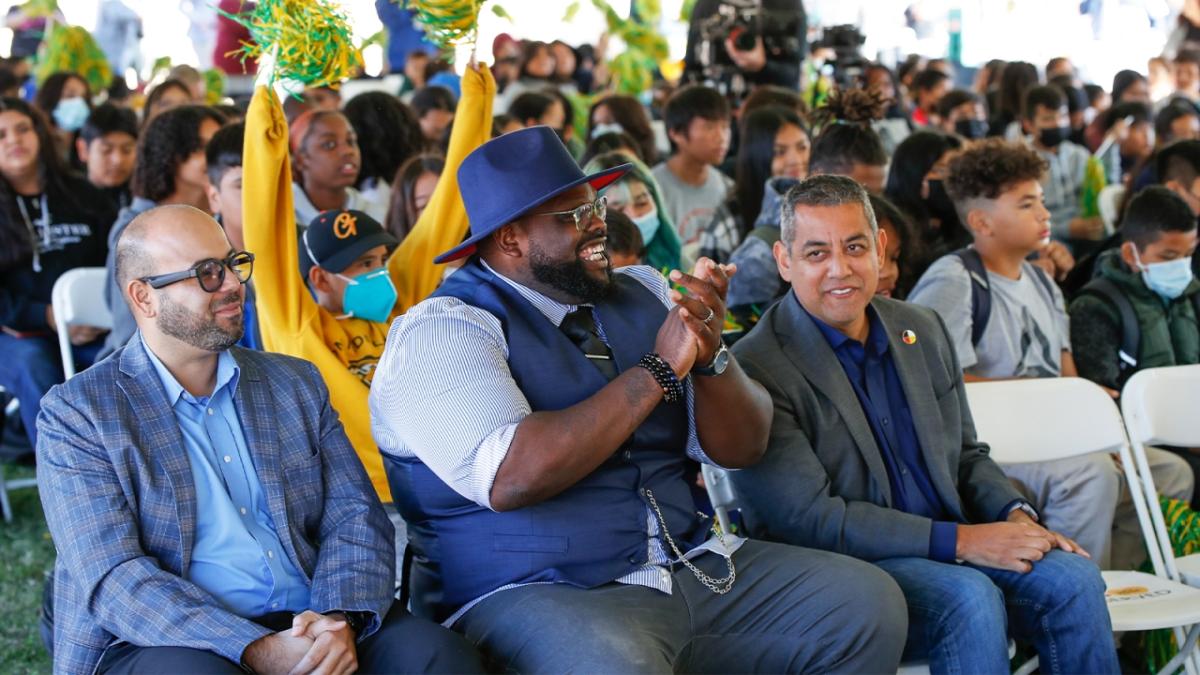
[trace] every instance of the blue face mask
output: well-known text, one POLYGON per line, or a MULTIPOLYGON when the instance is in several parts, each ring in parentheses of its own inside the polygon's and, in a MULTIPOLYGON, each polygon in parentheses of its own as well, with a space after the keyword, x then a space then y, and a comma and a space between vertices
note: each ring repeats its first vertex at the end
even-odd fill
POLYGON ((1191 258, 1182 258, 1172 261, 1147 264, 1142 264, 1135 248, 1134 256, 1141 271, 1143 280, 1147 287, 1166 300, 1173 300, 1181 296, 1193 279, 1192 264, 1191 258))
POLYGON ((631 219, 640 232, 642 237, 643 245, 648 245, 655 235, 660 225, 659 218, 656 207, 649 212, 639 217, 631 219))
POLYGON ((67 132, 76 132, 83 126, 91 113, 85 100, 79 96, 60 100, 53 111, 53 117, 58 127, 67 132))
POLYGON ((338 275, 349 282, 343 296, 343 310, 346 317, 353 317, 381 323, 387 321, 393 310, 397 301, 398 294, 391 280, 386 266, 349 278, 338 275))

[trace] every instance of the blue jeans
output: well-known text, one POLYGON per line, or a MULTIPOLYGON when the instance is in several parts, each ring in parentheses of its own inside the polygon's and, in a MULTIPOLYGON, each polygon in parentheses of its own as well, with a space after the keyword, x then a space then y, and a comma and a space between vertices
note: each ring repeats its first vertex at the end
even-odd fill
POLYGON ((905 595, 909 613, 909 633, 903 659, 909 660, 929 658, 931 673, 1009 673, 1008 636, 1036 646, 1042 673, 1120 673, 1104 591, 1104 584, 1097 566, 1083 557, 1054 549, 1027 574, 965 564, 947 564, 919 558, 895 558, 874 563, 894 578, 905 595))
MULTIPOLYGON (((19 401, 21 418, 31 445, 35 449, 37 439, 36 422, 40 407, 40 401, 51 387, 64 381, 64 374, 57 335, 19 338, 0 332, 0 384, 19 401)), ((102 337, 91 344, 73 348, 77 372, 91 364, 104 341, 102 337)))

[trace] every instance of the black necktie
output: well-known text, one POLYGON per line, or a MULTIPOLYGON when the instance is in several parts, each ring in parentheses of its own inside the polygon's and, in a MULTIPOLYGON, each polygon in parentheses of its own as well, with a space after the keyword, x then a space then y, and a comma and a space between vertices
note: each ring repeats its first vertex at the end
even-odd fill
POLYGON ((591 307, 581 306, 575 311, 567 314, 560 325, 561 329, 568 337, 601 372, 610 381, 618 375, 618 369, 612 357, 612 352, 599 336, 594 319, 591 307))

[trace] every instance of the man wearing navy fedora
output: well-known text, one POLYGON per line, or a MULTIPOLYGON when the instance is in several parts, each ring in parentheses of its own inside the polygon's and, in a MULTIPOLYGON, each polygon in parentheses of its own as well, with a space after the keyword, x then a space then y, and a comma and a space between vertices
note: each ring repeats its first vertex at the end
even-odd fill
POLYGON ((552 130, 538 125, 491 140, 466 158, 457 173, 472 235, 437 261, 471 257, 437 292, 393 323, 370 395, 373 434, 384 456, 395 501, 410 529, 412 610, 459 630, 505 672, 662 672, 695 670, 737 672, 895 672, 907 628, 905 604, 897 586, 875 567, 837 554, 744 539, 710 529, 711 520, 698 514, 685 473, 688 459, 735 469, 758 462, 767 443, 773 408, 765 390, 748 378, 720 341, 728 278, 736 271, 701 258, 692 274, 670 273, 684 295, 652 268, 637 266, 612 271, 606 249, 605 200, 596 193, 626 173, 628 165, 585 176, 552 130))

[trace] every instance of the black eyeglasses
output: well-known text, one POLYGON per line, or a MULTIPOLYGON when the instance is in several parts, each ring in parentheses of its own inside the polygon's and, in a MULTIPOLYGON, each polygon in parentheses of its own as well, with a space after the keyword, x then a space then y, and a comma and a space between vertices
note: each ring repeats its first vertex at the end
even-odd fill
POLYGON ((220 290, 224 282, 227 268, 232 271, 240 283, 244 284, 251 278, 255 256, 244 251, 234 253, 223 260, 211 259, 202 260, 187 270, 141 278, 142 281, 157 289, 195 277, 203 290, 209 293, 214 293, 220 290))
POLYGON ((607 207, 607 197, 601 197, 594 202, 586 203, 572 210, 529 214, 534 216, 549 215, 557 216, 564 222, 572 222, 566 218, 571 217, 577 230, 582 232, 587 230, 587 226, 590 225, 593 214, 602 221, 606 221, 607 207))

